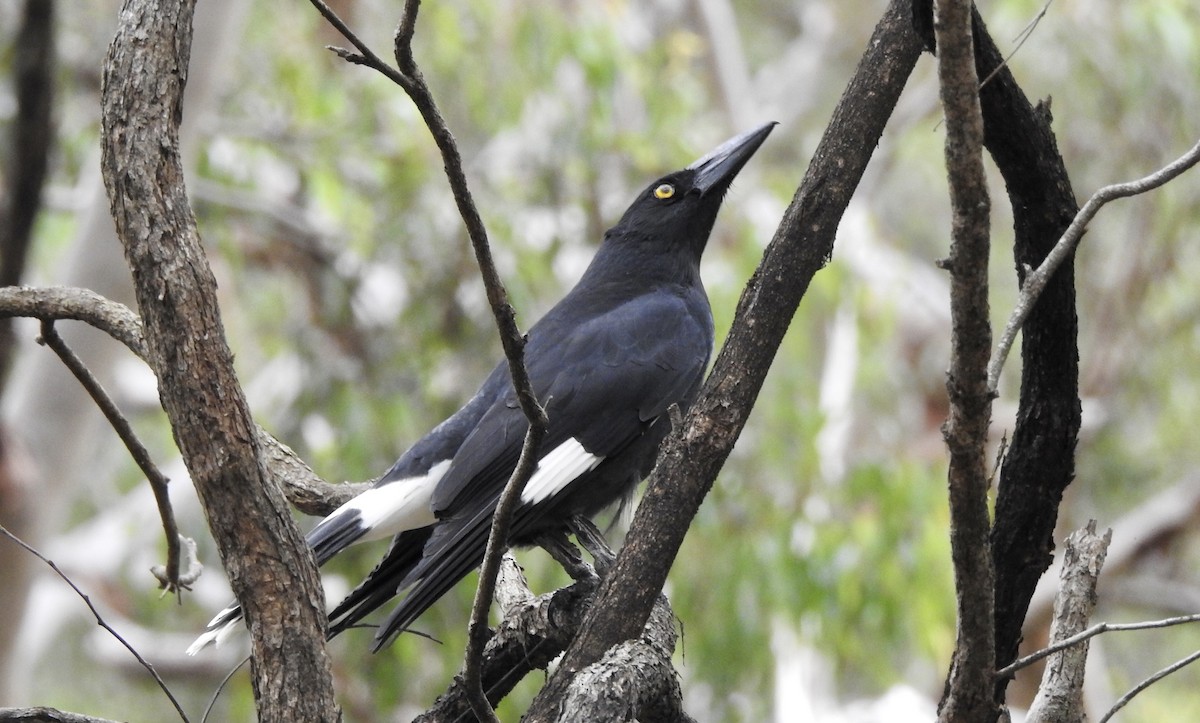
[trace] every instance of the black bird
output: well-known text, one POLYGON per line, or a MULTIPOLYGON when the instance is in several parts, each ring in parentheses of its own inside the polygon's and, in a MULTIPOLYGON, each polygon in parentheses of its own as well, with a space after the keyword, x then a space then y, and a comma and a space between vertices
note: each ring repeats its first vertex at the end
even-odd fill
MULTIPOLYGON (((514 514, 510 543, 527 545, 544 533, 560 531, 577 515, 590 516, 630 494, 653 465, 658 447, 669 431, 668 411, 673 404, 685 410, 697 395, 713 346, 713 320, 699 272, 700 261, 724 196, 736 175, 776 125, 769 123, 731 139, 682 170, 657 179, 641 192, 604 240, 578 284, 527 332, 526 361, 534 392, 545 407, 549 422, 537 465, 514 514)), ((482 561, 491 519, 498 497, 515 466, 528 425, 518 405, 506 363, 501 362, 465 406, 415 444, 373 486, 325 518, 306 537, 320 565, 355 542, 393 537, 388 553, 367 578, 329 614, 331 637, 351 626, 401 592, 408 593, 376 632, 374 650, 386 645, 482 561)), ((193 654, 233 629, 242 614, 236 604, 218 614, 188 651, 193 654)))

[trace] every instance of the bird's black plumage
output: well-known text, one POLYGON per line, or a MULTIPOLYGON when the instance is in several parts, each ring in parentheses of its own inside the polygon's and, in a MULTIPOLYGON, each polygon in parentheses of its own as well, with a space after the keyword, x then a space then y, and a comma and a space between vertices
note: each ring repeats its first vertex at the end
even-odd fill
MULTIPOLYGON (((681 171, 660 178, 644 189, 610 231, 578 284, 529 330, 525 354, 530 380, 548 415, 548 428, 538 454, 538 465, 515 510, 510 543, 528 543, 545 531, 561 529, 573 515, 592 515, 628 494, 649 471, 661 442, 670 429, 667 412, 673 404, 686 409, 698 392, 713 345, 713 319, 699 273, 700 261, 724 195, 733 179, 769 134, 773 123, 735 137, 681 171)), ((500 363, 467 405, 420 440, 369 490, 325 518, 307 538, 321 564, 353 542, 392 535, 392 544, 381 563, 330 615, 331 635, 345 629, 401 592, 408 592, 377 632, 374 648, 385 645, 481 562, 493 509, 517 461, 528 424, 517 401, 506 364, 500 363)), ((192 651, 217 638, 219 630, 237 620, 235 606, 218 615, 192 651)))

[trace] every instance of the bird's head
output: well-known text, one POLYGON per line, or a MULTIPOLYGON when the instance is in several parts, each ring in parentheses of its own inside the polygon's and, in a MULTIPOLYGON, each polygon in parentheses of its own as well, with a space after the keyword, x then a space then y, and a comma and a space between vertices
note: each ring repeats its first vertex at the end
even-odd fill
POLYGON ((705 246, 724 196, 737 174, 760 146, 776 124, 771 122, 728 140, 683 169, 664 176, 649 184, 636 198, 616 226, 609 231, 608 238, 636 245, 651 244, 664 251, 676 251, 682 247, 694 251, 697 263, 705 246))

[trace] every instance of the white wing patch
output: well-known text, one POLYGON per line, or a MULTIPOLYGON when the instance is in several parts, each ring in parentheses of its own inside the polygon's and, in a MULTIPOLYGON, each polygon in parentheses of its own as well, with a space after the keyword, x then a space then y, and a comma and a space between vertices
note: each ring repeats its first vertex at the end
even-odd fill
MULTIPOLYGON (((387 538, 404 531, 432 525, 436 520, 430 508, 431 497, 434 489, 450 465, 450 460, 445 460, 433 466, 424 476, 401 479, 378 487, 371 488, 345 503, 322 521, 315 530, 328 523, 344 524, 343 512, 356 511, 366 531, 356 542, 387 538)), ((241 614, 235 603, 213 618, 205 632, 197 638, 187 650, 187 655, 195 655, 210 644, 221 645, 240 627, 241 614)))
POLYGON ((549 498, 560 492, 581 475, 594 469, 603 461, 604 457, 590 454, 577 439, 572 438, 564 442, 544 456, 539 462, 537 468, 522 492, 521 501, 527 504, 536 504, 549 498))
POLYGON ((362 524, 368 529, 358 541, 366 541, 389 538, 401 532, 435 524, 436 519, 430 507, 433 490, 451 464, 449 459, 435 464, 423 477, 407 478, 369 489, 350 500, 325 519, 333 519, 344 511, 353 510, 358 511, 362 524))

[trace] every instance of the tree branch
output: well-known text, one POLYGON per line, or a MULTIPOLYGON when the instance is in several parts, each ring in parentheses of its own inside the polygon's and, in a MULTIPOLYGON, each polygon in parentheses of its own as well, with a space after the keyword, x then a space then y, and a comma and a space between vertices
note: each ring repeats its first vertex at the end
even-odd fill
MULTIPOLYGON (((503 617, 495 632, 488 641, 481 657, 481 681, 489 702, 494 705, 509 693, 532 670, 546 669, 575 636, 598 587, 598 580, 593 578, 541 596, 521 599, 519 595, 498 596, 505 610, 503 617)), ((416 719, 413 723, 432 723, 442 721, 457 721, 474 713, 461 678, 456 678, 448 689, 427 712, 416 719)), ((498 577, 502 581, 514 574, 513 567, 501 566, 505 573, 498 577)))
POLYGON ((557 718, 558 722, 635 720, 644 723, 692 723, 692 719, 683 711, 681 690, 671 659, 677 640, 673 614, 665 596, 660 595, 643 633, 638 639, 625 641, 609 649, 602 658, 577 674, 563 696, 557 718))
POLYGON ((177 135, 190 50, 194 0, 167 2, 127 0, 104 65, 102 80, 102 170, 117 230, 133 273, 139 307, 145 325, 149 360, 159 382, 160 398, 207 516, 229 577, 251 631, 253 685, 260 721, 339 721, 325 641, 324 599, 314 561, 259 453, 256 430, 235 372, 218 310, 215 279, 207 262, 184 187, 177 135))
POLYGON ((1200 622, 1200 614, 1196 614, 1136 623, 1100 623, 1022 658, 997 671, 997 676, 1009 678, 1017 671, 1027 667, 1055 653, 1081 643, 1103 633, 1112 632, 1136 631, 1171 627, 1177 625, 1200 622))
POLYGON ((524 363, 525 338, 516 324, 515 313, 493 259, 485 228, 470 191, 457 145, 414 58, 412 44, 420 4, 419 0, 406 0, 394 37, 394 54, 399 71, 390 67, 374 54, 322 0, 311 0, 314 5, 359 51, 359 55, 337 50, 344 59, 376 69, 401 87, 416 106, 440 151, 450 188, 472 244, 520 406, 529 424, 518 462, 498 501, 493 517, 468 629, 468 640, 464 663, 464 676, 476 717, 496 721, 482 686, 479 660, 488 634, 486 623, 502 554, 507 548, 511 518, 527 481, 536 469, 536 455, 548 423, 545 412, 537 400, 524 363))
MULTIPOLYGON (((55 3, 51 0, 26 0, 12 53, 16 111, 11 123, 11 143, 2 186, 7 188, 7 194, 0 198, 0 287, 18 284, 23 276, 35 221, 41 206, 41 199, 54 137, 53 112, 56 63, 54 20, 55 3)), ((12 360, 15 339, 11 321, 0 322, 0 382, 6 379, 12 360)))
MULTIPOLYGON (((1100 572, 1103 566, 1112 534, 1110 529, 1102 536, 1096 534, 1096 524, 1093 519, 1086 527, 1071 534, 1066 540, 1060 590, 1056 600, 1054 618, 1051 628, 1051 640, 1055 642, 1070 638, 1086 627, 1097 602, 1096 589, 1100 572)), ((1085 642, 1062 649, 1051 656, 1046 666, 1038 692, 1027 716, 1027 723, 1079 723, 1085 720, 1082 693, 1089 645, 1085 642)))
POLYGON ((41 336, 38 341, 51 348, 60 358, 85 389, 104 415, 146 477, 154 495, 167 543, 167 562, 163 576, 159 578, 160 586, 171 592, 175 592, 180 601, 182 589, 187 588, 194 580, 180 582, 180 534, 170 502, 167 479, 155 465, 149 452, 137 437, 130 425, 99 382, 68 346, 55 329, 53 319, 41 322, 41 336))
POLYGON ((1121 697, 1107 713, 1099 719, 1098 723, 1106 723, 1138 694, 1160 680, 1200 659, 1200 650, 1166 667, 1145 679, 1121 697))
MULTIPOLYGON (((0 287, 0 318, 18 316, 35 318, 43 321, 74 320, 85 322, 122 343, 141 359, 150 363, 140 318, 128 307, 86 289, 70 287, 0 287)), ((282 485, 290 503, 303 513, 323 517, 370 486, 370 482, 331 484, 323 480, 290 448, 256 424, 255 431, 264 462, 275 479, 282 485)))
MULTIPOLYGON (((1021 383, 1016 425, 1001 470, 990 542, 995 576, 994 604, 996 665, 1002 665, 1016 657, 1024 618, 1038 581, 1051 562, 1057 514, 1062 495, 1074 476, 1074 454, 1081 418, 1078 384, 1078 331, 1072 262, 1068 259, 1050 281, 1023 328, 1021 383)), ((1079 209, 1053 133, 1048 105, 1031 106, 1009 70, 976 9, 973 15, 976 72, 992 79, 979 91, 984 120, 984 143, 1004 178, 1014 220, 1014 259, 1019 283, 1029 267, 1039 265, 1079 209)), ((1008 679, 995 680, 993 719, 999 715, 1008 679)))
POLYGON ((938 53, 938 72, 946 125, 945 151, 952 211, 950 256, 945 265, 951 275, 951 356, 947 380, 950 408, 943 432, 950 455, 948 480, 951 521, 950 540, 956 587, 958 635, 946 692, 939 711, 940 721, 981 721, 991 713, 991 678, 994 670, 993 569, 989 552, 988 475, 985 453, 992 398, 986 383, 986 368, 991 345, 991 331, 988 312, 989 198, 982 158, 984 132, 973 50, 971 4, 970 0, 937 0, 935 4, 934 31, 938 53))
POLYGON ((527 721, 553 721, 556 705, 575 674, 601 658, 615 644, 640 635, 691 522, 744 425, 780 343, 812 277, 831 257, 836 228, 922 48, 910 25, 908 3, 895 0, 883 15, 818 147, 813 160, 759 266, 742 294, 731 331, 699 396, 663 448, 623 548, 602 586, 598 599, 577 638, 527 714, 527 721))
POLYGON ((14 286, 0 288, 0 317, 30 317, 46 322, 61 320, 80 320, 107 334, 127 347, 142 360, 147 360, 147 352, 141 320, 136 313, 123 304, 112 301, 88 289, 61 286, 45 287, 14 286))
POLYGON ((997 389, 1001 372, 1017 333, 1021 329, 1051 277, 1063 262, 1073 254, 1088 225, 1102 207, 1111 201, 1144 193, 1159 188, 1200 162, 1200 141, 1182 156, 1157 171, 1138 180, 1106 186, 1095 192, 1078 212, 1065 232, 1037 268, 1026 275, 1019 297, 988 366, 988 385, 994 394, 997 389))

